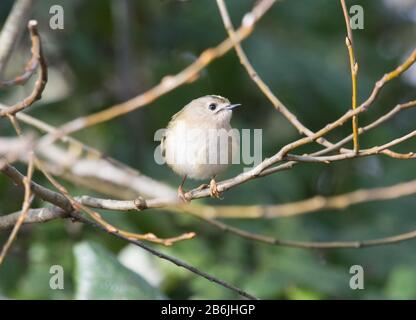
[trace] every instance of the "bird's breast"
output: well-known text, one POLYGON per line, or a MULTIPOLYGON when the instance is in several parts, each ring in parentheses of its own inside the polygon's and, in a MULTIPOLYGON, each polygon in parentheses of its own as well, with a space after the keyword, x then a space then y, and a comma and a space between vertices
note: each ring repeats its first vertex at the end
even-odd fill
POLYGON ((164 141, 164 153, 167 164, 172 167, 174 171, 181 175, 187 175, 192 178, 199 179, 204 179, 215 175, 224 170, 232 161, 233 152, 238 144, 238 136, 236 136, 236 131, 229 126, 218 127, 208 126, 203 124, 195 125, 196 124, 188 125, 179 123, 168 127, 164 141))

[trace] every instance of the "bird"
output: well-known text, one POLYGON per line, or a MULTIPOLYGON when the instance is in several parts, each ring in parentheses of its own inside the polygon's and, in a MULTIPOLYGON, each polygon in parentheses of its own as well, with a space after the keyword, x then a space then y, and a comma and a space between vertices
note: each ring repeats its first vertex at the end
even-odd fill
POLYGON ((183 177, 178 189, 178 197, 184 202, 188 202, 183 188, 187 178, 199 180, 211 179, 209 184, 202 184, 197 190, 209 188, 211 197, 220 198, 220 194, 217 187, 216 179, 217 175, 223 172, 233 161, 233 157, 239 154, 239 137, 238 130, 232 128, 230 122, 233 110, 242 104, 231 104, 227 98, 217 95, 206 95, 193 100, 186 105, 171 118, 161 139, 161 151, 166 163, 173 171, 183 177))

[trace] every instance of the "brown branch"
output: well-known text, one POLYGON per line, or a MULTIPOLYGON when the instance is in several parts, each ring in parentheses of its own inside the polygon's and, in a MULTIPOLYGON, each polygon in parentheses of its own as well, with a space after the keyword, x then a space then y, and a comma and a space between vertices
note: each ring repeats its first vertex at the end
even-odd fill
MULTIPOLYGON (((327 164, 331 162, 338 161, 355 158, 371 156, 380 154, 385 150, 391 147, 399 144, 403 142, 412 138, 416 137, 416 130, 415 130, 403 136, 393 140, 383 145, 377 146, 367 149, 361 150, 358 154, 354 152, 340 154, 328 156, 322 156, 300 155, 295 155, 289 154, 284 157, 285 160, 301 162, 308 162, 325 163, 327 164)), ((401 159, 411 159, 416 158, 416 154, 412 152, 406 154, 400 154, 401 159)), ((393 157, 397 157, 397 153, 391 156, 393 157)), ((390 153, 385 155, 391 155, 390 153)))
MULTIPOLYGON (((354 205, 375 201, 384 201, 416 194, 416 179, 411 181, 397 184, 392 186, 370 189, 357 190, 352 192, 329 197, 317 196, 304 200, 278 205, 263 205, 241 206, 230 205, 228 206, 211 206, 196 204, 184 204, 164 207, 165 210, 170 211, 184 210, 193 212, 194 214, 209 218, 274 218, 287 217, 305 214, 322 210, 342 210, 354 205)), ((154 202, 150 202, 143 199, 129 200, 128 201, 109 199, 101 199, 84 195, 75 199, 82 204, 89 207, 114 211, 140 211, 146 208, 157 208, 154 202)))
POLYGON ((91 221, 80 215, 75 212, 71 214, 72 218, 83 223, 99 229, 111 235, 133 244, 149 252, 157 257, 168 261, 195 274, 221 286, 234 292, 245 298, 252 300, 257 300, 256 297, 248 293, 237 287, 226 282, 203 271, 183 261, 178 259, 156 250, 148 246, 141 242, 131 238, 123 236, 122 234, 112 232, 106 229, 101 225, 91 221))
POLYGON ((238 228, 231 226, 214 219, 208 218, 198 215, 191 211, 183 210, 183 212, 198 218, 219 229, 224 232, 227 232, 248 240, 279 246, 283 246, 306 249, 336 249, 347 248, 360 249, 360 248, 376 246, 398 243, 414 239, 416 238, 416 230, 409 232, 383 238, 359 241, 316 242, 284 240, 257 234, 238 228))
POLYGON ((158 237, 152 233, 140 234, 134 233, 120 229, 107 222, 98 212, 94 211, 80 203, 70 195, 66 188, 61 184, 46 171, 42 163, 39 159, 35 158, 35 162, 36 166, 51 183, 66 199, 76 211, 82 211, 86 213, 98 224, 105 228, 108 232, 113 233, 118 233, 128 238, 138 240, 145 240, 147 241, 165 245, 165 246, 169 246, 176 242, 191 239, 197 235, 193 232, 189 232, 175 237, 163 239, 158 237))
MULTIPOLYGON (((69 217, 68 213, 60 208, 56 206, 51 206, 53 207, 49 207, 34 209, 29 209, 24 221, 23 220, 23 224, 35 224, 48 222, 52 220, 67 218, 69 217)), ((0 231, 9 229, 13 228, 16 224, 19 218, 21 217, 22 211, 21 211, 6 215, 0 215, 0 231)))
MULTIPOLYGON (((55 145, 51 145, 45 148, 38 148, 37 154, 43 158, 47 163, 48 170, 52 172, 55 176, 59 175, 68 180, 72 180, 79 185, 83 185, 89 188, 101 188, 97 190, 103 192, 107 190, 118 188, 124 191, 129 190, 129 198, 139 194, 145 197, 160 197, 176 199, 176 191, 168 185, 143 174, 137 170, 115 159, 110 157, 97 149, 87 145, 69 136, 63 136, 60 140, 68 144, 68 150, 64 150, 55 145), (79 150, 75 155, 71 150, 79 150)), ((57 132, 57 129, 49 124, 24 113, 20 112, 14 116, 20 121, 36 128, 43 132, 50 133, 57 132)), ((5 153, 11 145, 12 141, 6 144, 2 150, 0 141, 0 156, 3 149, 5 153)), ((0 103, 0 110, 7 108, 0 103)))
POLYGON ((32 50, 32 55, 28 62, 27 63, 24 72, 18 76, 10 80, 0 80, 0 88, 8 87, 25 84, 31 77, 37 68, 39 64, 38 65, 38 60, 33 51, 32 50))
POLYGON ((0 118, 8 115, 13 115, 29 107, 36 101, 40 99, 43 91, 46 85, 48 77, 47 67, 45 59, 43 55, 41 41, 37 28, 38 24, 36 20, 32 20, 28 22, 28 27, 32 43, 32 54, 38 62, 40 68, 38 78, 36 82, 33 90, 30 95, 23 100, 12 106, 0 111, 0 118))
MULTIPOLYGON (((280 161, 291 151, 297 148, 312 142, 321 137, 327 134, 336 128, 342 125, 353 117, 353 116, 366 111, 376 99, 381 90, 388 82, 402 74, 405 71, 416 61, 416 51, 415 49, 403 64, 402 64, 394 70, 386 74, 378 81, 376 83, 368 99, 354 110, 351 109, 335 121, 331 122, 311 136, 305 137, 288 144, 280 149, 276 154, 271 157, 266 159, 256 167, 237 176, 231 179, 218 183, 217 186, 219 192, 225 191, 232 187, 239 185, 247 181, 264 175, 261 174, 272 166, 280 161)), ((187 193, 187 198, 189 199, 205 197, 209 197, 209 190, 199 190, 195 189, 187 193)), ((275 171, 269 171, 267 174, 273 173, 275 171)))
POLYGON ((29 135, 27 136, 22 136, 18 138, 0 138, 0 169, 6 164, 16 161, 21 158, 29 152, 34 145, 33 137, 29 135))
MULTIPOLYGON (((94 227, 132 244, 138 246, 156 256, 160 258, 168 261, 193 273, 234 292, 248 299, 258 299, 241 289, 203 271, 183 261, 165 254, 147 246, 139 241, 122 233, 109 229, 98 223, 88 220, 73 209, 68 199, 60 194, 38 185, 31 181, 30 183, 33 193, 45 200, 53 204, 57 203, 63 206, 49 208, 35 209, 29 210, 23 223, 37 223, 49 221, 60 218, 66 218, 71 217, 72 219, 94 227)), ((4 216, 0 216, 0 231, 8 229, 14 225, 21 215, 21 212, 4 216)), ((17 185, 23 185, 24 176, 13 167, 7 166, 8 170, 2 171, 13 180, 17 185)))
POLYGON ((30 207, 32 195, 31 190, 31 182, 33 174, 34 162, 34 156, 32 151, 30 156, 27 174, 23 181, 24 187, 24 199, 22 207, 22 211, 21 214, 17 220, 16 224, 15 224, 11 233, 3 247, 0 254, 0 266, 1 266, 13 242, 17 236, 19 230, 21 226, 25 220, 28 214, 30 207))
MULTIPOLYGON (((43 200, 52 204, 62 209, 66 212, 70 212, 74 210, 71 204, 64 196, 59 193, 50 190, 38 184, 31 180, 31 189, 34 194, 43 200)), ((8 164, 1 168, 0 171, 12 180, 15 184, 19 186, 23 186, 24 176, 15 168, 8 164)))
MULTIPOLYGON (((387 113, 366 126, 358 129, 358 134, 360 135, 365 133, 375 128, 389 120, 393 117, 398 113, 404 110, 416 107, 416 100, 415 100, 397 105, 387 113)), ((317 156, 324 154, 340 149, 343 145, 353 140, 353 135, 351 134, 329 148, 320 151, 313 154, 317 156)), ((386 154, 391 154, 389 150, 385 150, 381 153, 386 154)))
MULTIPOLYGON (((377 81, 368 99, 355 110, 350 110, 337 120, 329 124, 311 136, 300 139, 284 147, 272 157, 265 160, 261 164, 249 171, 242 173, 231 179, 223 181, 218 184, 219 191, 222 192, 252 179, 265 176, 283 170, 291 169, 297 162, 293 160, 275 167, 273 165, 283 160, 288 152, 298 147, 311 142, 326 134, 339 126, 340 126, 357 114, 366 111, 375 100, 384 85, 404 72, 416 61, 416 50, 414 50, 404 63, 391 72, 385 74, 381 79, 377 81)), ((383 118, 378 120, 376 124, 368 126, 362 129, 369 130, 382 123, 404 108, 414 106, 414 100, 406 105, 398 105, 396 108, 383 118)), ((207 197, 210 195, 208 190, 195 189, 187 192, 187 199, 193 199, 207 197)), ((152 203, 152 207, 161 207, 174 204, 170 199, 152 199, 145 202, 152 203)), ((347 142, 349 138, 347 137, 341 143, 327 149, 335 150, 347 142)), ((374 154, 386 151, 384 150, 373 150, 374 154)), ((319 152, 316 154, 324 154, 328 152, 326 148, 323 153, 319 152)), ((65 139, 62 135, 61 139, 65 139)), ((412 154, 407 155, 412 157, 412 154)))
MULTIPOLYGON (((334 242, 312 242, 283 240, 251 233, 228 225, 196 213, 192 210, 188 210, 185 206, 184 208, 172 208, 169 210, 180 212, 184 212, 199 218, 211 224, 225 232, 229 232, 244 238, 269 244, 294 247, 300 248, 311 249, 317 248, 324 249, 347 248, 359 248, 396 243, 416 238, 416 231, 406 233, 395 236, 372 240, 360 241, 334 242)), ((406 189, 415 187, 415 182, 413 181, 406 186, 406 184, 396 188, 390 187, 389 191, 387 188, 369 191, 366 191, 366 196, 373 197, 371 198, 378 201, 381 197, 381 193, 388 191, 391 197, 396 196, 402 196, 406 195, 406 189)), ((360 202, 360 198, 363 197, 363 193, 357 193, 354 195, 353 193, 348 195, 350 198, 351 204, 360 202)), ((122 238, 126 238, 131 242, 129 237, 124 237, 126 236, 113 230, 107 229, 100 224, 99 227, 107 232, 122 238)), ((57 218, 59 210, 50 218, 52 219, 57 218)), ((3 217, 0 217, 0 226, 4 226, 3 217)), ((331 201, 340 201, 339 199, 331 201)), ((52 190, 48 192, 54 193, 52 190)), ((82 220, 86 220, 83 216, 82 220)), ((387 199, 388 195, 384 198, 387 199)))
MULTIPOLYGON (((224 25, 231 40, 242 65, 243 65, 250 77, 278 111, 282 113, 285 118, 302 134, 309 136, 313 135, 313 132, 301 123, 294 114, 292 114, 286 106, 275 96, 267 85, 261 78, 251 64, 240 43, 237 41, 235 32, 226 6, 223 0, 217 0, 217 2, 224 25)), ((357 153, 358 150, 358 124, 357 117, 353 116, 354 148, 357 153)), ((352 108, 356 109, 356 73, 358 70, 358 64, 356 64, 355 59, 352 54, 354 61, 354 70, 355 74, 354 81, 353 101, 352 108)), ((318 138, 316 141, 321 144, 328 147, 337 148, 331 143, 323 138, 318 138)), ((384 153, 397 158, 406 158, 407 155, 401 155, 385 149, 384 153)), ((347 26, 348 34, 352 37, 352 32, 348 18, 347 26)), ((349 149, 343 149, 342 152, 349 152, 349 149)))
POLYGON ((1 77, 9 59, 12 52, 22 33, 31 13, 35 0, 16 0, 10 13, 5 23, 4 24, 0 34, 0 77, 1 77))
MULTIPOLYGON (((95 157, 108 161, 107 168, 106 170, 116 170, 120 169, 120 173, 115 173, 112 177, 115 183, 123 187, 123 191, 127 188, 133 188, 137 185, 140 189, 135 189, 140 195, 145 190, 140 185, 153 185, 152 179, 142 176, 146 180, 141 181, 142 175, 137 173, 137 171, 103 155, 100 151, 83 144, 79 141, 65 135, 61 140, 72 145, 78 146, 95 157), (124 175, 123 170, 128 175, 129 179, 127 180, 116 178, 124 175), (108 167, 108 165, 113 165, 113 167, 108 167), (137 183, 135 181, 137 175, 137 183)), ((146 189, 154 192, 154 194, 148 194, 148 196, 159 199, 147 200, 148 208, 157 208, 175 204, 177 200, 173 196, 174 190, 164 185, 162 189, 157 185, 146 189), (163 196, 165 187, 169 191, 164 198, 163 196)), ((416 106, 416 99, 407 103, 399 104, 390 111, 365 127, 359 129, 359 133, 362 134, 367 132, 386 122, 402 110, 408 109, 416 106)), ((18 119, 45 132, 53 133, 57 130, 54 127, 23 113, 16 114, 18 119)), ((64 159, 72 158, 67 154, 56 150, 51 153, 51 145, 47 149, 48 153, 46 155, 49 160, 53 161, 52 169, 67 162, 64 159), (57 155, 62 154, 62 156, 57 155)), ((332 146, 312 154, 312 156, 320 156, 339 149, 344 145, 352 140, 352 134, 332 146)), ((273 173, 279 171, 292 168, 298 162, 292 161, 275 168, 271 168, 262 172, 261 176, 273 173)), ((82 174, 82 170, 78 169, 77 161, 70 164, 70 170, 76 175, 82 174)), ((105 181, 99 183, 89 184, 83 184, 88 187, 103 192, 103 190, 97 188, 97 186, 102 186, 105 181)), ((399 158, 410 158, 414 153, 403 154, 405 155, 395 153, 388 155, 399 158)), ((103 177, 95 175, 101 170, 88 170, 88 172, 99 179, 103 177)), ((101 166, 98 161, 94 166, 99 169, 101 166)), ((82 180, 76 179, 76 183, 82 183, 82 180)), ((78 164, 83 166, 84 160, 78 164)), ((385 153, 389 150, 384 150, 380 153, 385 153)), ((114 191, 114 187, 110 190, 114 191)))
MULTIPOLYGON (((223 0, 217 0, 217 4, 226 30, 231 40, 241 63, 246 70, 248 74, 253 81, 272 104, 275 108, 279 112, 297 129, 299 133, 308 136, 312 135, 314 133, 301 123, 298 119, 273 93, 268 86, 262 79, 251 64, 241 45, 233 26, 226 6, 223 0)), ((326 146, 330 146, 332 144, 323 138, 317 138, 317 142, 326 146)))
MULTIPOLYGON (((177 74, 172 76, 165 76, 160 83, 149 90, 129 100, 93 114, 75 119, 61 126, 60 131, 52 135, 48 135, 42 139, 42 144, 47 145, 63 136, 106 121, 113 119, 149 104, 165 94, 175 89, 180 86, 190 82, 198 77, 198 74, 212 62, 232 49, 233 45, 231 40, 228 38, 215 47, 207 49, 189 66, 177 74)), ((242 41, 251 34, 257 22, 270 8, 274 4, 276 0, 262 0, 257 2, 252 11, 246 14, 240 27, 236 33, 238 41, 242 41)))
MULTIPOLYGON (((352 110, 356 109, 357 105, 357 83, 358 67, 358 63, 356 62, 354 46, 353 35, 347 8, 345 0, 340 0, 345 20, 346 27, 347 31, 347 36, 345 42, 348 50, 350 66, 351 73, 352 89, 352 110)), ((358 129, 358 116, 354 116, 352 119, 352 126, 353 134, 354 150, 357 154, 359 151, 359 141, 358 136, 359 138, 358 129)))
MULTIPOLYGON (((325 162, 351 158, 357 156, 363 156, 375 154, 386 151, 391 156, 404 157, 409 155, 402 155, 386 149, 414 136, 414 132, 401 138, 392 141, 384 145, 364 150, 357 155, 346 151, 342 154, 338 155, 322 157, 302 156, 290 155, 287 153, 301 146, 315 141, 321 138, 328 133, 360 113, 366 111, 369 106, 373 103, 382 87, 389 81, 393 79, 409 68, 415 62, 416 52, 414 51, 410 57, 400 66, 385 76, 377 82, 371 94, 367 100, 357 108, 349 111, 337 120, 329 124, 325 127, 315 133, 311 132, 307 137, 300 139, 289 144, 280 149, 274 156, 264 161, 257 167, 232 179, 221 183, 219 186, 224 186, 227 182, 231 182, 231 187, 257 177, 262 176, 270 169, 270 172, 276 169, 270 167, 279 162, 293 159, 297 160, 283 164, 284 168, 291 168, 296 161, 316 161, 325 162)), ((188 193, 193 198, 204 197, 208 190, 193 190, 188 193)), ((88 212, 93 218, 98 219, 97 221, 102 223, 98 214, 92 213, 86 209, 78 206, 77 209, 81 209, 88 212)), ((252 25, 254 22, 248 23, 251 20, 246 16, 243 21, 243 25, 252 25)), ((141 200, 136 205, 140 208, 149 205, 147 200, 145 206, 141 200)), ((148 200, 151 202, 164 204, 158 199, 148 200)), ((72 205, 76 204, 73 199, 69 199, 72 205)), ((236 45, 235 37, 231 44, 236 45)), ((65 193, 65 190, 60 189, 60 191, 65 193)), ((238 37, 237 41, 242 41, 238 37)), ((109 227, 104 224, 103 227, 109 227)), ((108 230, 113 231, 110 227, 108 230)), ((54 138, 61 138, 55 136, 54 138)), ((332 144, 330 148, 334 147, 332 144)))
MULTIPOLYGON (((406 154, 395 153, 387 149, 390 147, 396 145, 404 141, 412 138, 416 135, 415 131, 391 141, 383 145, 363 150, 358 155, 354 151, 330 156, 322 156, 341 147, 348 142, 352 140, 352 135, 345 138, 333 146, 311 154, 302 156, 296 155, 286 155, 283 159, 290 161, 277 167, 264 171, 259 175, 260 177, 283 170, 291 169, 295 165, 302 162, 317 162, 324 163, 380 154, 384 154, 394 158, 407 159, 416 158, 416 155, 413 151, 406 154)), ((123 211, 134 210, 142 210, 152 208, 159 208, 175 206, 179 203, 178 199, 167 198, 160 197, 152 199, 145 199, 141 198, 131 201, 104 200, 100 199, 97 201, 87 196, 83 196, 78 200, 86 205, 98 208, 123 211)), ((400 104, 384 115, 365 127, 359 130, 360 134, 367 132, 375 128, 390 119, 399 112, 416 106, 416 100, 400 104)), ((196 189, 189 192, 202 192, 203 190, 196 189)))

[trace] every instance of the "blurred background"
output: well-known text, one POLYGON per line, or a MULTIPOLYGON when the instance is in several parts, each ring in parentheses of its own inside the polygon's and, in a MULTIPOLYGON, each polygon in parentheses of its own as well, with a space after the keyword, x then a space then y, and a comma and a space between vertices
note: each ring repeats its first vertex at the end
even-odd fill
MULTIPOLYGON (((166 75, 177 73, 195 60, 204 49, 216 45, 227 36, 214 0, 177 1, 173 0, 81 0, 37 0, 32 17, 38 20, 50 76, 43 99, 30 108, 29 114, 55 126, 75 118, 95 112, 135 96, 156 84, 166 75), (64 30, 49 29, 49 7, 57 4, 64 8, 64 30)), ((198 232, 195 239, 178 243, 169 248, 156 246, 160 250, 186 261, 263 299, 388 299, 416 299, 416 268, 415 241, 367 249, 304 250, 271 246, 247 241, 222 232, 196 219, 159 210, 151 210, 138 214, 102 213, 112 223, 136 232, 150 232, 166 237, 189 231, 198 232), (365 290, 350 290, 351 265, 362 265, 365 273, 365 290)), ((137 298, 207 299, 238 298, 235 294, 97 230, 67 221, 56 220, 42 225, 24 226, 0 270, 0 298, 12 299, 137 298), (66 273, 64 290, 50 290, 51 265, 61 265, 66 273)), ((350 107, 351 89, 348 59, 345 43, 345 23, 339 1, 321 0, 285 0, 275 5, 258 24, 254 32, 242 45, 258 72, 276 95, 312 130, 316 130, 343 114, 350 107)), ((165 127, 171 116, 192 99, 207 94, 218 94, 244 106, 234 114, 232 122, 235 128, 263 128, 263 156, 268 156, 298 137, 298 133, 272 106, 256 87, 240 64, 235 52, 231 51, 222 58, 216 60, 194 81, 127 115, 79 132, 75 137, 153 178, 167 183, 176 189, 181 179, 169 169, 154 162, 155 130, 165 127)), ((387 186, 415 178, 414 161, 403 161, 382 157, 369 157, 327 165, 307 164, 241 185, 227 192, 220 204, 277 204, 291 202, 317 195, 329 196, 364 188, 387 186)), ((296 217, 267 220, 226 220, 231 224, 256 233, 294 240, 330 241, 335 240, 359 240, 383 237, 416 229, 415 215, 416 197, 412 196, 390 201, 367 203, 351 207, 341 212, 330 210, 296 217)), ((376 80, 395 67, 415 48, 416 20, 416 0, 357 1, 364 9, 364 30, 354 30, 356 54, 359 65, 359 103, 367 98, 376 80)), ((402 77, 387 86, 371 109, 360 117, 360 124, 367 124, 399 103, 415 99, 416 71, 414 66, 402 77)), ((361 145, 365 148, 385 143, 414 129, 416 110, 408 110, 361 138, 361 145)), ((20 210, 24 193, 4 177, 0 175, 0 215, 20 210)), ((11 78, 21 71, 30 53, 30 43, 26 32, 13 54, 3 78, 11 78)), ((237 26, 256 1, 251 0, 227 0, 233 22, 237 26)), ((33 86, 34 77, 26 86, 1 90, 1 103, 10 104, 26 96, 33 86)), ((104 195, 58 177, 73 195, 104 195)), ((12 0, 2 0, 0 4, 0 24, 4 22, 13 4, 12 0)), ((333 142, 350 133, 350 125, 346 125, 329 136, 333 142)), ((404 152, 415 151, 415 140, 409 140, 394 151, 404 152)), ((0 124, 0 135, 13 136, 13 129, 3 120, 0 124)), ((242 166, 234 165, 222 178, 228 178, 242 171, 242 166)), ((36 182, 51 186, 40 174, 35 173, 36 182)), ((299 153, 319 149, 317 145, 299 149, 299 153)), ((204 199, 199 203, 218 204, 218 200, 204 199)), ((197 187, 197 182, 187 181, 186 188, 197 187)), ((1 233, 0 243, 4 243, 9 233, 1 233)), ((32 207, 42 207, 43 203, 36 199, 32 207)), ((24 126, 28 132, 36 129, 24 126)), ((24 171, 25 164, 17 166, 24 171)))

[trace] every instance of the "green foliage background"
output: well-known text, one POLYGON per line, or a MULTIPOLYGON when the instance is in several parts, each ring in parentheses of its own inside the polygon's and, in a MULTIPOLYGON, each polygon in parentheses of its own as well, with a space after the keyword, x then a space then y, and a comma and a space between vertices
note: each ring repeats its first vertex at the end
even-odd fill
MULTIPOLYGON (((43 0, 38 2, 33 17, 39 20, 51 76, 44 99, 31 108, 29 113, 54 125, 97 111, 142 92, 154 85, 165 75, 177 73, 194 60, 203 49, 217 45, 226 35, 215 2, 211 0, 130 0, 129 15, 122 18, 129 23, 128 36, 131 46, 128 52, 121 50, 114 17, 117 1, 43 0), (63 5, 65 12, 65 29, 54 31, 49 28, 49 7, 54 4, 63 5), (123 74, 123 60, 128 72, 123 74)), ((170 248, 157 248, 237 285, 262 299, 357 299, 416 298, 415 242, 358 250, 349 249, 309 251, 271 246, 246 241, 224 233, 189 217, 169 214, 161 210, 135 215, 106 212, 105 217, 118 225, 136 231, 168 236, 192 230, 199 234, 195 240, 182 242, 170 248), (349 268, 356 264, 363 266, 365 273, 365 290, 351 290, 349 268)), ((152 261, 165 278, 157 288, 151 288, 142 277, 120 265, 114 257, 126 246, 124 242, 89 228, 62 221, 24 228, 0 271, 0 297, 33 299, 94 298, 237 298, 233 293, 157 259, 152 261), (65 271, 65 290, 50 290, 50 265, 62 265, 65 271), (83 268, 95 271, 92 276, 82 275, 83 268)), ((350 104, 350 78, 345 41, 345 27, 339 0, 285 0, 275 6, 258 25, 254 33, 243 45, 255 68, 281 100, 312 130, 317 130, 346 111, 350 104)), ((271 155, 282 146, 298 137, 297 132, 276 111, 250 80, 233 51, 204 69, 198 80, 169 93, 148 106, 127 115, 76 134, 83 141, 151 176, 176 186, 180 179, 167 168, 159 166, 153 161, 154 131, 165 126, 171 116, 193 98, 207 94, 220 94, 244 105, 232 118, 236 128, 263 128, 263 156, 271 155)), ((270 204, 290 202, 317 195, 333 195, 358 189, 389 185, 414 178, 414 162, 374 157, 341 162, 330 165, 306 164, 289 171, 252 181, 227 192, 221 204, 270 204)), ((416 198, 412 196, 392 201, 362 204, 339 212, 331 210, 298 217, 261 221, 245 220, 227 221, 234 225, 257 233, 289 239, 322 241, 378 238, 411 230, 416 227, 415 216, 416 198)), ((366 99, 375 81, 398 64, 415 45, 416 19, 410 15, 416 5, 401 11, 385 5, 395 1, 363 0, 353 2, 363 6, 365 13, 365 29, 354 31, 359 71, 359 101, 366 99)), ((415 99, 415 89, 400 78, 387 87, 369 111, 360 117, 360 123, 365 124, 391 109, 397 103, 415 99)), ((379 145, 414 129, 416 110, 409 110, 362 138, 362 147, 379 145)), ((19 210, 23 194, 5 178, 0 177, 0 215, 19 210)), ((235 25, 252 6, 252 0, 227 0, 235 25)), ((26 35, 11 62, 8 74, 18 72, 28 55, 28 40, 26 35)), ((0 99, 5 102, 24 96, 27 89, 17 88, 0 92, 0 99)), ((3 0, 0 4, 0 24, 5 20, 13 1, 3 0)), ((351 127, 347 124, 329 137, 335 140, 349 133, 351 127)), ((402 145, 397 151, 415 151, 414 139, 402 145)), ((92 192, 64 183, 74 195, 92 192)), ((12 135, 12 129, 3 121, 0 125, 1 134, 12 135)), ((241 171, 243 167, 235 166, 227 173, 227 178, 241 171)), ((47 184, 41 175, 35 174, 36 181, 47 184)), ((206 199, 201 202, 215 204, 219 201, 206 199)), ((2 244, 8 233, 1 233, 0 238, 2 244)), ((44 205, 36 200, 34 206, 44 205)), ((187 187, 198 185, 190 182, 187 187)))

